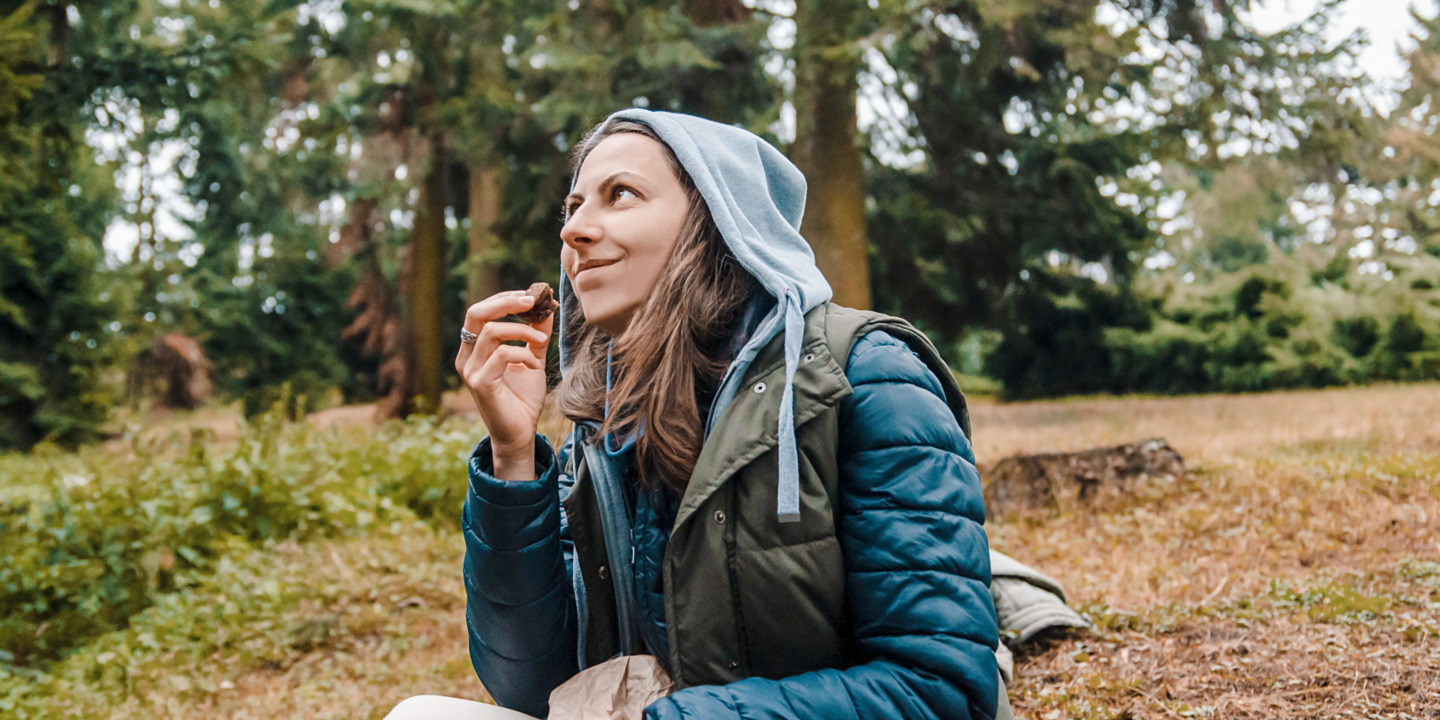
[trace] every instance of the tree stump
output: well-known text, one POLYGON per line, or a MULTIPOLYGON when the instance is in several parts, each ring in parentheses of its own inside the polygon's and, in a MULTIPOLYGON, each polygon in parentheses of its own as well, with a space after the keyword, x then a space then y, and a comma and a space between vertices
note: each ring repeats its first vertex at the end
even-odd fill
POLYGON ((214 369, 212 362, 208 360, 197 341, 181 333, 167 333, 157 338, 152 349, 154 359, 167 384, 164 400, 166 406, 179 409, 194 409, 203 405, 210 396, 212 389, 211 374, 214 369))
POLYGON ((1185 471, 1183 459, 1163 438, 1153 438, 1119 446, 1096 448, 1076 452, 1017 455, 1002 459, 988 470, 985 492, 987 511, 992 516, 1017 514, 1042 510, 1069 510, 1095 504, 1105 497, 1127 497, 1145 485, 1157 481, 1172 484, 1183 478, 1185 471))

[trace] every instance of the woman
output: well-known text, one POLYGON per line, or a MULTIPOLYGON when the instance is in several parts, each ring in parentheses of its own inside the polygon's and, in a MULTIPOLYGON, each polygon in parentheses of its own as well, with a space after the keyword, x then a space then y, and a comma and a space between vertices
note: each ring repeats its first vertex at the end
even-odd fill
POLYGON ((617 113, 592 131, 577 153, 562 233, 559 408, 576 426, 559 454, 535 431, 546 388, 544 359, 554 317, 529 325, 498 320, 530 307, 524 293, 500 293, 469 308, 456 364, 489 432, 469 461, 470 488, 463 514, 470 651, 477 674, 499 705, 544 717, 550 691, 581 670, 621 654, 653 654, 673 678, 678 691, 646 708, 647 718, 992 718, 1004 703, 993 653, 997 643, 980 485, 970 446, 963 397, 929 341, 903 321, 828 304, 831 293, 798 229, 805 197, 805 178, 778 151, 750 132, 689 116, 632 109, 617 113))

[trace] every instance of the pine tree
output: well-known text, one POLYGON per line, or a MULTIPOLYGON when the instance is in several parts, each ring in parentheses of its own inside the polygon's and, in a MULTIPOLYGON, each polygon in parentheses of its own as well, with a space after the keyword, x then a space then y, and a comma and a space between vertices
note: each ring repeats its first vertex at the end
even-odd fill
POLYGON ((65 4, 44 6, 33 3, 0 5, 0 448, 26 448, 38 441, 76 442, 94 437, 108 405, 107 390, 100 377, 107 349, 106 325, 112 317, 111 308, 99 299, 104 285, 101 241, 111 196, 82 139, 83 76, 71 65, 70 29, 65 4))
POLYGON ((906 160, 883 159, 869 178, 875 286, 889 289, 877 305, 916 320, 950 344, 989 331, 1003 336, 989 367, 1016 397, 1110 389, 1105 328, 1144 328, 1149 317, 1130 289, 1140 262, 1160 240, 1154 212, 1166 168, 1214 167, 1221 144, 1241 140, 1259 149, 1276 143, 1263 133, 1280 127, 1315 157, 1353 136, 1346 114, 1321 116, 1317 109, 1336 107, 1325 95, 1350 83, 1329 61, 1340 51, 1321 40, 1324 8, 1303 27, 1266 37, 1242 22, 1243 0, 1219 3, 1075 0, 1030 5, 968 0, 907 5, 875 40, 890 104, 906 110, 878 124, 876 134, 906 160))

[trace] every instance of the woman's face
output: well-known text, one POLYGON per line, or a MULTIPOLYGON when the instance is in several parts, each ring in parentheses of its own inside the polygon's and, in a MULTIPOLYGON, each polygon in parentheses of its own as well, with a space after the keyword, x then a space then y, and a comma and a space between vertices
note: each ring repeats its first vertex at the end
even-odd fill
POLYGON ((617 133, 601 141, 584 159, 572 193, 565 200, 568 218, 562 229, 562 265, 571 282, 587 320, 614 335, 621 334, 653 290, 685 224, 689 206, 684 187, 667 160, 665 147, 651 138, 634 133, 617 133))

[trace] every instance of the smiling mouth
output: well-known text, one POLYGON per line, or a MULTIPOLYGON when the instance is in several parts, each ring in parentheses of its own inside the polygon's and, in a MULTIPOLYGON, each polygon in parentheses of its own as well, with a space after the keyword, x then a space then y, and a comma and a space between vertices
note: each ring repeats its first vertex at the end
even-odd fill
POLYGON ((577 277, 584 272, 592 269, 612 265, 618 262, 618 259, 609 259, 601 260, 598 259, 594 260, 589 260, 579 265, 575 275, 577 277))

